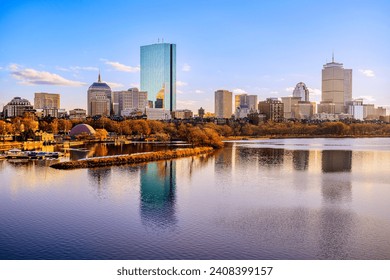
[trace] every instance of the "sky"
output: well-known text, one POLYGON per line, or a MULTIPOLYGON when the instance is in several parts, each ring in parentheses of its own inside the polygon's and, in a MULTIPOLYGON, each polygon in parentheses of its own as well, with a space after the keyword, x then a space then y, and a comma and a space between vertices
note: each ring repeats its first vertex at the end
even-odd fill
POLYGON ((15 96, 26 98, 33 104, 35 92, 61 93, 61 107, 68 110, 87 107, 87 89, 96 80, 100 69, 102 80, 108 83, 113 90, 125 90, 131 87, 140 87, 140 46, 161 42, 177 44, 177 108, 197 111, 201 106, 210 112, 214 112, 214 91, 224 89, 237 93, 257 94, 259 101, 271 97, 291 96, 293 89, 298 82, 304 82, 310 88, 310 100, 319 102, 321 98, 321 71, 324 64, 331 61, 333 52, 336 61, 344 64, 344 68, 353 69, 353 98, 364 98, 364 102, 390 107, 390 1, 354 1, 338 0, 314 1, 216 0, 177 1, 169 0, 150 1, 144 0, 79 0, 75 1, 37 0, 22 1, 14 0, 0 0, 0 107, 4 106, 15 96))

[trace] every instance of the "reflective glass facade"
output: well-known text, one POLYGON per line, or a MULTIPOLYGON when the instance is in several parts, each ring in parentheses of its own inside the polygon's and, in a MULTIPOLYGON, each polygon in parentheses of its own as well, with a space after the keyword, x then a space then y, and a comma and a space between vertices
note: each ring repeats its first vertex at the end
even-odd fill
POLYGON ((141 54, 140 62, 141 70, 141 91, 148 91, 148 100, 155 102, 157 99, 157 95, 163 88, 164 96, 164 100, 163 105, 165 109, 172 111, 176 109, 176 44, 161 43, 144 46, 141 46, 140 54, 141 54))

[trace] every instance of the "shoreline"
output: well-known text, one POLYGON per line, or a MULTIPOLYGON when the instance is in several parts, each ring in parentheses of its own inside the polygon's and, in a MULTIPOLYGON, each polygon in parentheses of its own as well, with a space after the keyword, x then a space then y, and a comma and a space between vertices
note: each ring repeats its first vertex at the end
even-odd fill
POLYGON ((341 138, 339 139, 346 138, 344 139, 351 138, 390 138, 390 135, 358 135, 360 136, 352 135, 267 135, 263 136, 233 136, 223 137, 222 141, 238 141, 245 140, 243 141, 259 140, 280 139, 290 139, 294 138, 301 139, 310 139, 331 138, 341 138))
POLYGON ((86 168, 104 167, 113 166, 117 166, 121 165, 142 163, 161 160, 166 160, 184 157, 194 156, 209 153, 215 150, 211 147, 199 147, 195 148, 188 148, 165 151, 153 152, 131 154, 97 158, 92 158, 81 160, 56 163, 50 166, 55 169, 60 169, 64 170, 86 168))

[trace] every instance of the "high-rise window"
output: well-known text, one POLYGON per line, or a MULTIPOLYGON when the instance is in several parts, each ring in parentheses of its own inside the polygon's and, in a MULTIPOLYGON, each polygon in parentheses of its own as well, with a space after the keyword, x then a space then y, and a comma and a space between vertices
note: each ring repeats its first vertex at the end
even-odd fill
POLYGON ((157 101, 157 96, 159 92, 163 90, 163 102, 164 109, 172 111, 176 110, 176 44, 160 43, 145 46, 141 46, 141 57, 140 61, 141 67, 141 91, 147 91, 148 95, 148 99, 154 103, 157 101))

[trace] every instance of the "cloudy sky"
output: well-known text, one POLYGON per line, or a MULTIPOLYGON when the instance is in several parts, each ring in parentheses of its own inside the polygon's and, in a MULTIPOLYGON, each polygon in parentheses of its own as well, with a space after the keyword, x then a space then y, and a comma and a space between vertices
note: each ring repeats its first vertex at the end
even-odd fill
POLYGON ((291 96, 294 85, 302 81, 311 89, 311 100, 319 101, 321 90, 321 70, 324 63, 331 61, 333 50, 336 61, 353 70, 353 98, 364 98, 366 103, 374 103, 379 106, 390 106, 390 1, 350 1, 336 0, 318 1, 212 0, 183 1, 167 0, 154 1, 140 0, 114 1, 84 0, 76 1, 0 0, 0 106, 6 105, 14 96, 20 96, 33 101, 34 92, 61 93, 61 107, 69 110, 77 107, 86 108, 87 89, 97 78, 99 68, 103 79, 116 91, 139 86, 140 74, 140 46, 162 41, 177 44, 177 108, 197 110, 201 105, 208 111, 214 112, 214 90, 225 89, 238 93, 256 94, 262 100, 268 97, 291 96))

